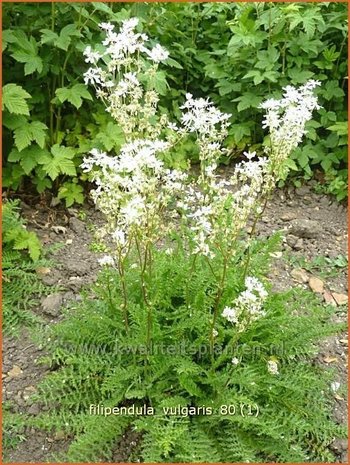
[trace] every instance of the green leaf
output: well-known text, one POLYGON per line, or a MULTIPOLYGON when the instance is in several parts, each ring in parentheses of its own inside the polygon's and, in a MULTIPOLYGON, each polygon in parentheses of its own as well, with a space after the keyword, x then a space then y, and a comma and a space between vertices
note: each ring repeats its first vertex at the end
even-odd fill
POLYGON ((74 163, 72 159, 75 155, 75 151, 71 148, 66 147, 55 144, 51 149, 51 155, 48 153, 39 158, 38 163, 42 165, 44 170, 47 174, 52 180, 56 179, 59 174, 66 174, 72 176, 76 175, 76 169, 74 163))
POLYGON ((4 107, 11 113, 19 115, 29 115, 29 108, 26 100, 32 96, 27 92, 20 86, 16 84, 11 83, 4 86, 2 90, 3 91, 2 102, 2 107, 4 110, 4 107))
POLYGON ((13 248, 16 250, 23 250, 28 249, 28 252, 32 260, 38 260, 40 256, 41 250, 41 246, 40 242, 38 238, 34 232, 29 232, 25 230, 25 234, 20 234, 16 239, 13 248))
POLYGON ((56 89, 56 95, 60 102, 63 103, 67 101, 74 105, 77 109, 81 107, 82 103, 82 97, 89 100, 93 100, 91 95, 84 84, 76 84, 70 88, 65 87, 56 89))
POLYGON ((237 106, 238 113, 246 109, 251 107, 256 108, 261 102, 262 98, 258 95, 256 93, 248 92, 233 100, 239 102, 237 106))
POLYGON ((165 60, 165 64, 170 66, 171 67, 178 69, 183 69, 183 67, 180 63, 170 57, 165 60))
POLYGON ((36 71, 38 71, 40 74, 43 68, 43 64, 42 59, 38 56, 35 57, 31 57, 31 59, 27 62, 25 63, 24 70, 25 71, 24 74, 27 75, 34 73, 36 71))
POLYGON ((14 130, 14 138, 15 144, 18 150, 20 151, 27 147, 31 144, 32 140, 32 135, 30 130, 29 123, 27 123, 24 125, 19 127, 14 130))
POLYGON ((33 180, 33 182, 36 186, 38 193, 42 193, 43 192, 47 189, 49 189, 52 187, 52 183, 50 179, 46 177, 42 178, 41 178, 38 176, 36 176, 33 180))
POLYGON ((348 123, 347 121, 341 122, 343 121, 339 121, 335 124, 333 125, 328 127, 327 129, 331 131, 336 132, 338 136, 347 136, 348 134, 348 123))
POLYGON ((11 151, 8 157, 8 162, 19 162, 22 168, 26 175, 29 175, 32 169, 38 165, 40 159, 44 156, 50 153, 46 150, 41 148, 37 145, 33 145, 27 148, 26 148, 21 151, 19 151, 15 148, 11 151))
POLYGON ((154 77, 151 82, 154 87, 155 90, 161 95, 166 95, 169 86, 166 79, 166 73, 162 71, 157 71, 154 77))
POLYGON ((24 74, 26 75, 31 74, 37 70, 40 74, 43 68, 43 63, 41 58, 37 55, 30 53, 26 51, 19 50, 19 51, 14 52, 11 56, 17 61, 21 63, 25 63, 25 67, 24 68, 25 72, 24 74))
POLYGON ((80 37, 80 33, 77 29, 75 24, 70 24, 66 26, 60 31, 59 37, 55 40, 54 44, 59 48, 64 50, 67 51, 69 45, 70 45, 72 38, 72 36, 80 37))
POLYGON ((44 148, 47 126, 43 123, 36 121, 30 122, 26 121, 23 125, 19 126, 14 129, 14 136, 15 144, 19 151, 20 151, 29 146, 32 141, 36 141, 41 148, 44 148))
POLYGON ((40 32, 42 33, 41 38, 41 44, 50 44, 54 42, 54 41, 58 39, 58 34, 48 29, 41 29, 40 32))
POLYGON ((66 204, 66 208, 72 206, 75 202, 81 204, 84 202, 83 188, 73 180, 73 182, 66 182, 60 187, 57 198, 60 199, 65 199, 66 204))

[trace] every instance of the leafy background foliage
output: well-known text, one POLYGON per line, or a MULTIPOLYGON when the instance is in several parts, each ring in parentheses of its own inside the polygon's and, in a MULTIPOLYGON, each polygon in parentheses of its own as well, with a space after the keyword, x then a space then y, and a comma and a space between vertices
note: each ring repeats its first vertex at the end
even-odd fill
POLYGON ((48 287, 41 282, 36 272, 41 267, 50 263, 42 258, 42 248, 39 239, 35 233, 27 229, 25 220, 20 215, 20 206, 18 200, 4 202, 2 210, 2 218, 3 230, 2 234, 3 254, 2 260, 3 278, 3 319, 5 332, 10 334, 17 333, 20 326, 24 324, 28 326, 39 322, 38 318, 29 310, 38 305, 39 297, 48 292, 48 287))
MULTIPOLYGON (((150 3, 90 3, 25 4, 8 3, 3 5, 4 85, 3 89, 5 166, 4 171, 4 186, 16 190, 31 182, 39 193, 49 189, 69 206, 84 199, 81 182, 85 180, 78 167, 84 154, 94 147, 109 151, 117 151, 123 141, 121 132, 84 84, 82 76, 87 67, 81 54, 87 44, 99 43, 101 38, 98 23, 102 21, 118 22, 134 14, 141 19, 143 30, 160 41, 172 53, 167 66, 157 73, 155 86, 162 96, 161 107, 176 119, 186 91, 198 96, 208 96, 224 111, 232 113, 232 123, 226 144, 231 154, 225 162, 240 155, 245 148, 261 151, 264 134, 261 128, 262 112, 256 108, 267 95, 279 95, 281 88, 287 84, 298 85, 311 78, 323 81, 318 93, 322 107, 309 124, 306 143, 294 152, 290 165, 293 180, 297 185, 303 179, 309 179, 316 173, 318 180, 340 200, 346 196, 347 113, 346 109, 347 77, 347 5, 343 3, 285 4, 261 3, 150 3)), ((186 158, 194 158, 192 144, 181 145, 169 161, 176 166, 184 165, 186 158)))

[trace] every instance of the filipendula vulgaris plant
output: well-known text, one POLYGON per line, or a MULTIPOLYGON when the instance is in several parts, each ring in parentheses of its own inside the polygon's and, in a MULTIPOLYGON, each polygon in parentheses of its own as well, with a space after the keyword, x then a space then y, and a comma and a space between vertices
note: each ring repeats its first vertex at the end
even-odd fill
POLYGON ((268 100, 261 106, 267 111, 262 125, 270 131, 270 144, 262 157, 248 151, 228 179, 219 178, 217 171, 230 116, 219 111, 209 100, 186 94, 181 119, 176 125, 157 109, 159 97, 153 85, 159 66, 170 54, 159 45, 149 46, 148 36, 139 31, 138 19, 132 18, 122 22, 119 33, 110 22, 99 25, 106 36, 97 51, 88 46, 83 54, 91 65, 84 76, 86 84, 92 84, 111 115, 124 131, 125 142, 116 156, 93 150, 81 165, 96 186, 90 195, 107 220, 98 233, 109 251, 100 261, 102 271, 93 292, 87 291, 81 304, 69 310, 66 320, 54 327, 50 340, 52 355, 49 360, 58 369, 42 383, 44 397, 56 410, 38 420, 41 426, 62 428, 76 437, 63 460, 77 461, 111 460, 120 437, 129 427, 140 434, 131 459, 152 462, 207 462, 276 461, 283 462, 331 459, 328 445, 339 431, 329 419, 328 402, 330 391, 327 376, 308 362, 317 351, 314 341, 335 329, 325 322, 327 312, 307 293, 292 291, 280 295, 271 293, 265 277, 269 257, 279 238, 257 241, 245 235, 248 219, 257 222, 276 183, 285 174, 285 163, 293 149, 301 142, 307 122, 318 105, 312 90, 320 83, 311 80, 299 88, 286 87, 280 100, 268 100), (199 150, 200 170, 196 176, 166 167, 164 155, 186 137, 195 138, 199 150))

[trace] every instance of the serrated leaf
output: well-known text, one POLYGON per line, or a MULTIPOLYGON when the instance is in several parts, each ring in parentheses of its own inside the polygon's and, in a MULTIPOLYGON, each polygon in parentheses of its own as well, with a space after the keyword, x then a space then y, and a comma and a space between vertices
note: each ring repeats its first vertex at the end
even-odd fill
POLYGON ((46 177, 42 178, 38 177, 35 177, 33 181, 36 186, 38 193, 40 193, 44 192, 46 188, 50 188, 52 187, 52 183, 50 179, 46 177))
POLYGON ((58 145, 59 144, 55 144, 51 149, 51 153, 55 156, 54 157, 62 159, 65 158, 71 159, 72 158, 75 156, 75 150, 71 148, 58 145))
POLYGON ((33 53, 27 51, 21 50, 17 50, 19 51, 14 52, 11 56, 17 61, 25 64, 24 71, 25 71, 25 75, 31 74, 36 71, 41 72, 43 68, 43 63, 41 58, 37 55, 33 53))
POLYGON ((77 109, 81 107, 82 103, 82 98, 89 99, 87 100, 92 100, 92 97, 86 88, 84 84, 76 84, 70 88, 65 87, 56 89, 56 95, 60 102, 63 103, 67 101, 74 105, 77 109))
POLYGON ((26 124, 27 119, 25 116, 19 115, 10 114, 6 111, 3 116, 3 120, 2 122, 4 127, 9 128, 7 129, 13 130, 20 126, 24 124, 26 124))
POLYGON ((31 59, 25 64, 24 69, 24 74, 27 75, 34 73, 36 71, 38 71, 38 73, 41 73, 43 68, 43 64, 42 59, 38 56, 34 56, 36 57, 31 57, 31 59))
POLYGON ((80 37, 80 34, 75 25, 76 24, 70 24, 66 26, 60 31, 59 37, 55 40, 54 44, 59 48, 64 50, 67 51, 69 45, 70 45, 72 38, 72 36, 75 36, 80 37))
POLYGON ((41 38, 41 44, 53 43, 58 37, 58 34, 51 30, 47 29, 41 29, 40 32, 42 33, 41 38))
POLYGON ((38 159, 38 163, 41 164, 43 169, 52 180, 56 179, 59 174, 66 174, 72 176, 76 176, 76 169, 74 163, 72 159, 75 155, 75 151, 71 148, 62 146, 55 144, 51 149, 51 155, 47 153, 38 159))
POLYGON ((42 148, 44 147, 47 127, 44 123, 37 121, 32 121, 31 126, 32 140, 36 141, 38 145, 42 148))
POLYGON ((21 166, 26 175, 29 175, 32 170, 34 169, 37 164, 37 160, 36 162, 35 158, 29 157, 24 157, 26 158, 21 158, 20 163, 21 166))
POLYGON ((20 86, 16 84, 11 83, 4 86, 2 90, 3 91, 2 100, 2 105, 11 113, 19 115, 29 115, 29 109, 28 105, 26 101, 28 99, 32 96, 27 92, 20 86))
POLYGON ((37 166, 41 158, 46 155, 46 156, 50 153, 46 150, 41 148, 37 145, 33 145, 27 148, 26 148, 21 151, 19 151, 15 148, 11 151, 8 157, 8 162, 20 162, 20 166, 22 167, 24 172, 28 175, 35 166, 37 166))
POLYGON ((14 163, 18 162, 21 158, 21 153, 17 150, 19 149, 13 148, 9 154, 7 160, 10 162, 14 162, 14 163))
POLYGON ((28 123, 27 124, 19 127, 14 130, 14 138, 15 144, 18 150, 20 151, 24 149, 30 145, 32 141, 32 136, 28 123))
POLYGON ((75 176, 76 174, 76 170, 74 162, 71 160, 66 158, 62 158, 62 159, 60 162, 60 170, 62 174, 65 174, 71 176, 75 176))
POLYGON ((14 136, 15 144, 19 151, 20 151, 29 146, 32 141, 36 141, 41 148, 44 148, 47 126, 43 123, 36 121, 30 122, 26 121, 23 125, 19 126, 14 129, 14 136))
POLYGON ((32 260, 34 261, 39 259, 41 251, 41 245, 39 240, 35 233, 31 232, 25 231, 25 233, 16 238, 14 245, 14 250, 23 250, 28 249, 28 252, 32 260))
POLYGON ((68 207, 72 206, 75 202, 81 204, 85 201, 84 200, 83 190, 82 186, 73 182, 65 182, 62 187, 60 187, 57 198, 60 199, 65 199, 66 207, 68 207))

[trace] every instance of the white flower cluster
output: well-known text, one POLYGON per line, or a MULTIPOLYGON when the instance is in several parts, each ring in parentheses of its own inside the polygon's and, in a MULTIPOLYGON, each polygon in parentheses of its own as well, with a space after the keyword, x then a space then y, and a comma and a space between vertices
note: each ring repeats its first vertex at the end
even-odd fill
POLYGON ((231 323, 237 325, 238 332, 242 332, 253 322, 266 315, 263 309, 263 305, 268 295, 262 283, 256 277, 247 277, 245 281, 246 289, 235 299, 230 307, 225 307, 222 313, 222 316, 231 323))
POLYGON ((170 208, 173 198, 181 191, 187 175, 179 171, 166 169, 157 156, 157 153, 166 151, 169 147, 169 143, 158 140, 135 140, 124 145, 118 157, 112 157, 103 152, 96 150, 91 150, 91 156, 84 159, 82 166, 84 172, 91 172, 91 177, 97 188, 91 192, 94 201, 106 216, 108 221, 105 231, 111 238, 116 245, 118 252, 126 251, 130 241, 141 231, 143 235, 155 233, 159 236, 163 231, 168 231, 172 226, 169 217, 176 215, 175 211, 170 208), (164 215, 168 215, 168 220, 164 220, 164 215))
POLYGON ((276 361, 270 360, 267 363, 267 369, 270 374, 274 375, 278 375, 279 373, 278 369, 278 365, 276 361))
POLYGON ((227 122, 231 115, 223 113, 219 110, 207 99, 200 98, 195 100, 191 93, 186 93, 186 101, 180 108, 187 111, 183 113, 181 120, 187 130, 191 132, 197 132, 201 135, 207 136, 216 130, 217 125, 227 127, 227 122))
POLYGON ((306 132, 305 125, 312 117, 312 112, 320 107, 317 102, 317 98, 313 92, 315 88, 321 84, 320 81, 313 80, 309 80, 306 84, 297 88, 290 86, 285 86, 283 96, 280 100, 272 99, 268 99, 260 105, 266 112, 263 122, 263 127, 269 129, 271 142, 271 146, 265 149, 270 158, 272 175, 276 179, 283 177, 284 171, 284 162, 301 141, 306 132))
POLYGON ((157 93, 152 88, 156 75, 158 64, 168 59, 169 53, 157 43, 152 49, 146 46, 148 39, 147 35, 136 31, 139 21, 136 17, 122 21, 119 33, 115 31, 115 26, 109 23, 103 23, 99 25, 106 35, 100 47, 101 52, 92 49, 91 46, 87 46, 84 51, 85 61, 93 65, 84 74, 84 83, 94 85, 98 97, 105 102, 107 110, 122 128, 127 140, 137 137, 157 138, 162 128, 168 124, 166 116, 156 124, 151 124, 150 120, 156 116, 156 109, 159 98, 157 93), (141 73, 148 81, 149 89, 145 90, 140 81, 141 73))
POLYGON ((268 167, 268 159, 263 157, 253 161, 254 153, 245 153, 248 160, 236 165, 234 172, 230 179, 217 181, 216 176, 207 174, 205 178, 199 178, 197 189, 190 185, 186 192, 187 218, 190 230, 194 233, 192 237, 194 254, 199 253, 213 259, 218 243, 224 251, 234 250, 234 244, 243 228, 246 226, 248 219, 257 207, 259 198, 262 191, 268 167), (199 193, 200 188, 204 189, 204 194, 199 193))
POLYGON ((183 111, 181 119, 184 128, 179 130, 191 133, 195 133, 197 137, 197 142, 199 149, 199 156, 201 164, 201 176, 200 181, 204 186, 208 180, 214 178, 218 160, 226 151, 221 145, 222 142, 227 135, 227 130, 229 123, 230 114, 224 113, 217 109, 209 99, 198 98, 194 99, 191 93, 187 93, 185 103, 180 107, 183 111))

